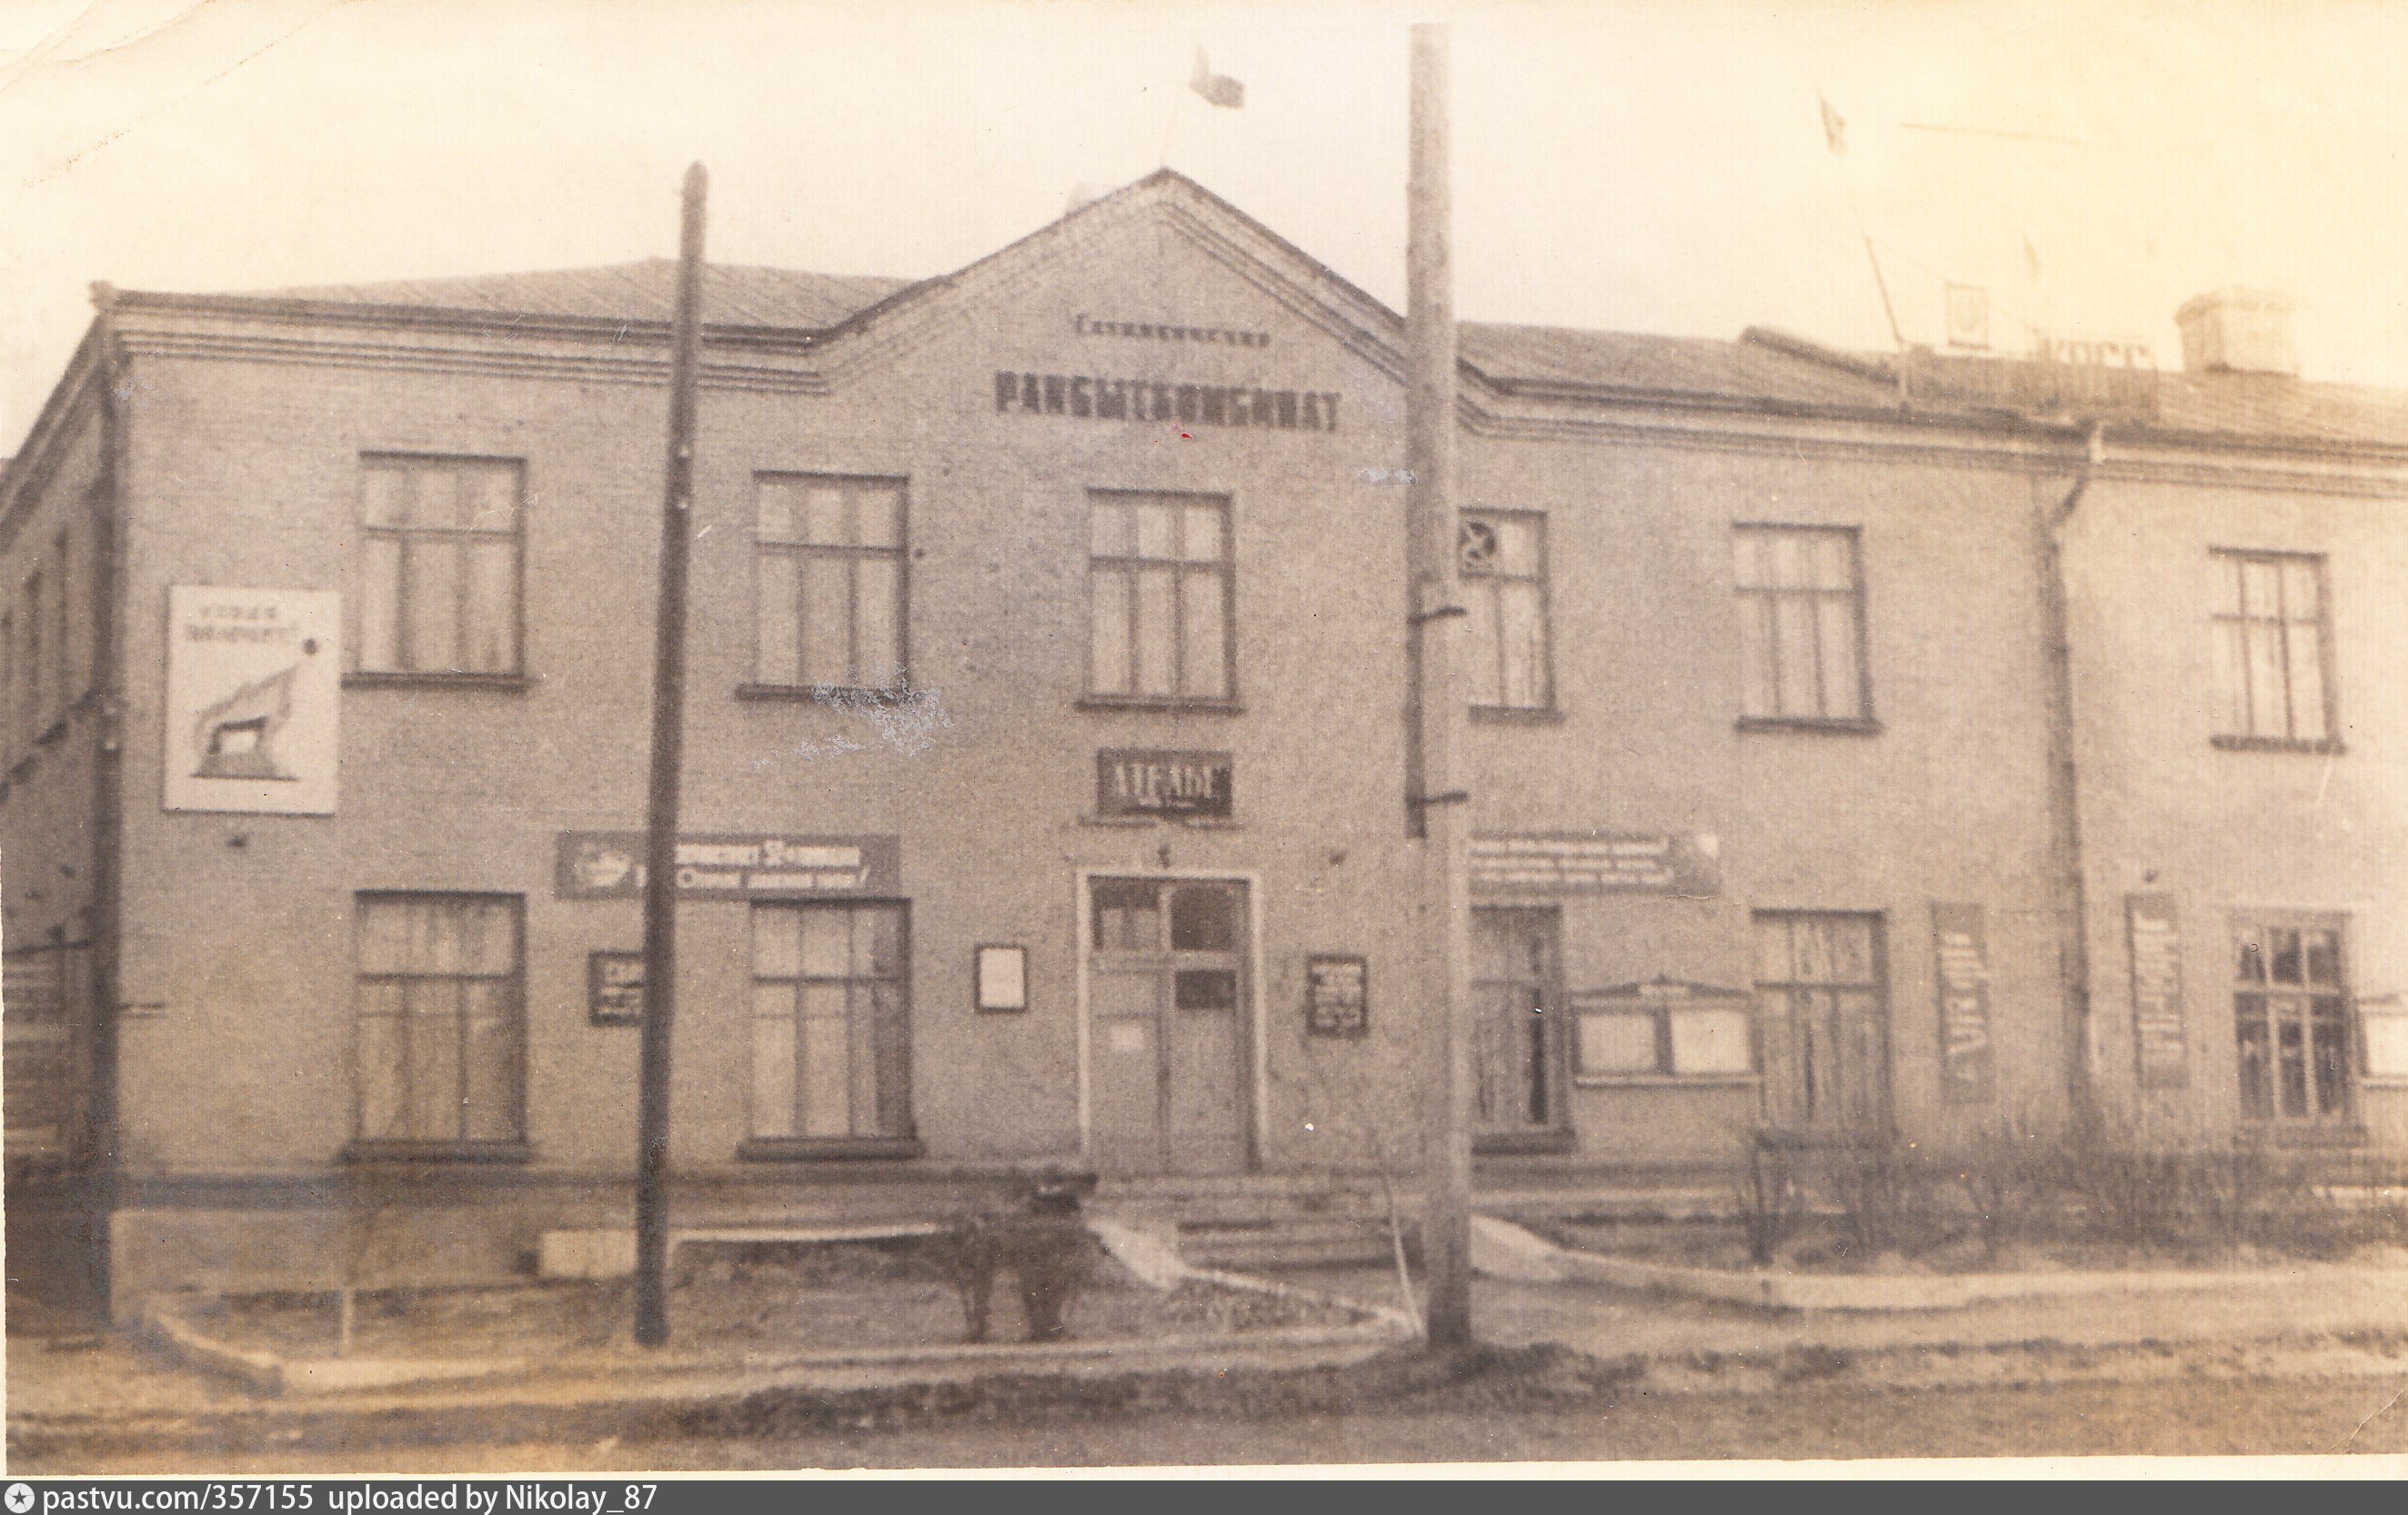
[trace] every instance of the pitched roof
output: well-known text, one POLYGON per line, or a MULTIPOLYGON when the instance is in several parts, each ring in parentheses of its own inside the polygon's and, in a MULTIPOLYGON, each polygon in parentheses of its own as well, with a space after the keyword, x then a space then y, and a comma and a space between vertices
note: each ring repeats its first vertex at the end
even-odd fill
MULTIPOLYGON (((536 316, 564 316, 666 323, 674 314, 677 264, 674 259, 655 258, 632 263, 577 269, 417 279, 268 291, 272 297, 364 305, 420 307, 536 316)), ((769 267, 711 264, 705 266, 702 316, 705 324, 815 330, 837 324, 914 281, 873 276, 840 276, 769 267)))
MULTIPOLYGON (((2041 366, 2012 359, 1921 352, 1906 357, 1849 353, 1756 327, 1734 340, 1469 322, 1458 328, 1461 359, 1484 378, 1508 391, 1576 392, 1609 398, 1747 407, 1805 407, 1893 414, 2010 416, 2063 423, 2076 420, 2081 407, 2015 398, 2031 387, 2009 371, 2041 366), (1911 374, 1912 406, 1901 396, 1900 364, 1911 374), (1952 371, 1955 381, 1926 382, 1952 371)), ((2408 393, 2265 375, 2177 372, 2121 377, 2109 415, 2147 431, 2271 442, 2408 447, 2408 393)), ((271 297, 347 304, 664 323, 673 316, 675 261, 651 259, 600 267, 281 290, 271 297)), ((923 280, 714 264, 706 268, 703 317, 707 325, 810 334, 838 325, 923 280)), ((1169 183, 1231 216, 1245 216, 1188 179, 1166 168, 1104 198, 1111 200, 1169 183)))
POLYGON ((1896 407, 1897 385, 1858 369, 1815 361, 1752 341, 1605 332, 1541 326, 1465 322, 1459 326, 1459 355, 1487 377, 1508 387, 1569 386, 1645 395, 1830 406, 1896 407))

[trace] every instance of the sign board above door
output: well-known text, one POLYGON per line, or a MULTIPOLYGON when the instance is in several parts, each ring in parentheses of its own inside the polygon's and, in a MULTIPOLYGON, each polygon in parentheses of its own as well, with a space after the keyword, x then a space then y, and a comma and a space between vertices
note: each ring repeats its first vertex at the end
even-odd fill
POLYGON ((1096 754, 1096 812, 1102 817, 1201 817, 1226 819, 1231 815, 1233 804, 1233 762, 1227 752, 1147 750, 1101 750, 1096 754))
POLYGON ((1649 834, 1603 832, 1480 836, 1469 842, 1469 875, 1473 889, 1486 894, 1630 893, 1711 897, 1721 893, 1717 839, 1710 834, 1649 834))

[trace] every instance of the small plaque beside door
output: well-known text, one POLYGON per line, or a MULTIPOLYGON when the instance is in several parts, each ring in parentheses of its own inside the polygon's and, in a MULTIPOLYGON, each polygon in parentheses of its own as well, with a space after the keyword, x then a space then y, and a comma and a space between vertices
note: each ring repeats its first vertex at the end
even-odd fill
POLYGON ((638 1025, 642 1022, 645 993, 645 976, 642 953, 635 951, 599 950, 589 953, 589 1022, 595 1025, 638 1025))
POLYGON ((1312 954, 1307 960, 1306 1029, 1309 1036, 1356 1039, 1368 1034, 1368 961, 1360 955, 1312 954))

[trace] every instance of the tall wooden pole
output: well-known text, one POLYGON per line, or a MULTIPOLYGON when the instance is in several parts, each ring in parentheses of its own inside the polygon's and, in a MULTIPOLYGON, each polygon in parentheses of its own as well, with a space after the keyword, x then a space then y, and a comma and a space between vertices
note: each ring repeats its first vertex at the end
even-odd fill
POLYGON ((640 1345, 662 1346, 668 1336, 665 1278, 667 1236, 666 1193, 676 955, 676 848, 680 813, 690 511, 696 398, 707 173, 697 162, 685 174, 680 262, 674 319, 667 454, 658 600, 643 917, 644 982, 636 1211, 637 1260, 634 1333, 640 1345))
POLYGON ((1411 134, 1409 173, 1407 454, 1413 580, 1412 613, 1418 756, 1416 793, 1409 796, 1422 841, 1422 940, 1436 950, 1423 1008, 1439 1122, 1427 1145, 1427 1187, 1423 1243, 1430 1293, 1426 1316, 1428 1342, 1439 1350, 1471 1342, 1469 1241, 1471 1087, 1468 795, 1458 773, 1467 717, 1453 679, 1455 639, 1465 616, 1458 589, 1455 486, 1456 333, 1452 302, 1445 25, 1426 23, 1412 27, 1411 134))

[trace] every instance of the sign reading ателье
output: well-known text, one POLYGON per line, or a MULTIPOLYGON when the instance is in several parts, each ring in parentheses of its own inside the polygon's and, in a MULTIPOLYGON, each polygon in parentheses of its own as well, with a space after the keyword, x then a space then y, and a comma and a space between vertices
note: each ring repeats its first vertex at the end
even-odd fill
MULTIPOLYGON (((789 896, 871 896, 892 894, 899 891, 899 839, 894 836, 821 836, 746 833, 688 835, 678 840, 676 889, 681 897, 736 899, 789 896)), ((639 895, 644 884, 646 836, 641 831, 564 832, 557 835, 556 893, 563 899, 624 898, 639 895)))

